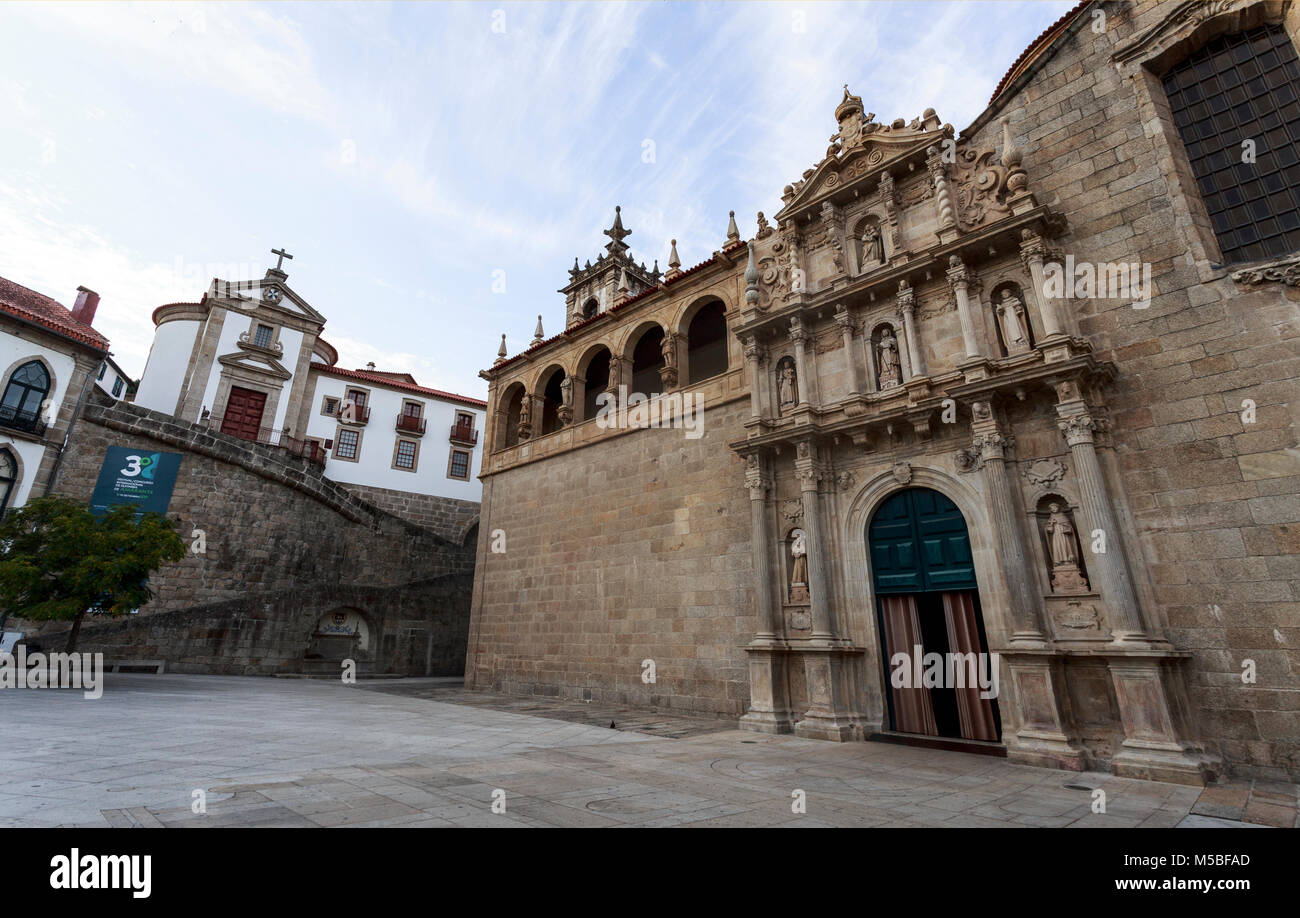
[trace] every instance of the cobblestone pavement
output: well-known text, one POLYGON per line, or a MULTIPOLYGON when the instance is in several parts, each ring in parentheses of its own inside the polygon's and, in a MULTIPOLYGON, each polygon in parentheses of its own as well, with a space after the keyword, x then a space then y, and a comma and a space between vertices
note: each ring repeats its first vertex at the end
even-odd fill
POLYGON ((1241 820, 1295 824, 1295 786, 1234 784, 1207 790, 1119 778, 1101 773, 1073 774, 1012 764, 1003 759, 874 743, 839 744, 739 732, 731 722, 473 693, 439 680, 378 681, 346 686, 336 682, 241 677, 108 675, 103 698, 91 702, 75 691, 5 690, 0 700, 0 826, 687 826, 1121 826, 1242 825, 1241 820), (1106 790, 1106 814, 1092 813, 1092 788, 1106 790), (791 812, 794 791, 806 795, 806 814, 791 812), (191 811, 197 790, 206 794, 206 814, 191 811), (491 811, 495 791, 505 791, 505 813, 491 811))

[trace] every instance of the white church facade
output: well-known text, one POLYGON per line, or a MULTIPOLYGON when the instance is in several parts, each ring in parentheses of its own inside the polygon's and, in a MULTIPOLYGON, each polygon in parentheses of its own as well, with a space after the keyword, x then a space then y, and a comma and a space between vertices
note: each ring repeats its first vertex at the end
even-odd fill
POLYGON ((281 250, 279 263, 258 280, 232 282, 214 279, 199 302, 165 304, 154 311, 155 337, 134 403, 235 437, 282 446, 321 466, 323 474, 392 512, 421 519, 430 514, 445 514, 444 499, 465 504, 465 520, 481 498, 479 436, 487 407, 483 400, 421 386, 410 374, 367 368, 351 370, 338 366, 338 351, 321 337, 326 319, 288 285, 281 250))

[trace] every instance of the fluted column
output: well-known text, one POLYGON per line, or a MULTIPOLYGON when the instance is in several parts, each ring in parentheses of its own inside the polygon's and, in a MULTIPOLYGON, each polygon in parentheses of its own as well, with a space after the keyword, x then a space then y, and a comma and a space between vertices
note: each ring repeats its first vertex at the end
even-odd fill
POLYGON ((898 307, 903 319, 904 330, 913 377, 922 377, 928 374, 922 354, 915 321, 915 298, 912 290, 905 280, 901 280, 897 299, 898 307))
POLYGON ((812 639, 829 642, 834 639, 826 561, 824 532, 822 523, 819 490, 821 470, 817 462, 813 445, 808 441, 801 441, 797 446, 795 470, 800 486, 803 511, 803 523, 807 544, 807 560, 812 621, 812 639))
POLYGON ((1022 231, 1020 250, 1022 262, 1031 275, 1034 292, 1045 336, 1054 336, 1064 334, 1054 299, 1046 291, 1044 265, 1046 247, 1041 237, 1027 229, 1022 231))
POLYGON ((1097 425, 1073 382, 1057 383, 1059 427, 1071 451, 1080 492, 1081 509, 1087 531, 1080 534, 1082 543, 1090 548, 1098 529, 1104 538, 1104 552, 1087 552, 1089 574, 1112 614, 1111 629, 1115 643, 1147 642, 1151 639, 1146 633, 1125 559, 1120 534, 1095 448, 1094 429, 1097 425))
POLYGON ((844 344, 845 359, 850 373, 851 389, 853 395, 860 395, 863 390, 863 385, 860 361, 854 358, 853 342, 856 325, 856 321, 848 307, 842 304, 836 307, 836 322, 842 333, 844 344))
POLYGON ((755 575, 755 603, 759 628, 756 638, 758 642, 774 642, 782 631, 777 605, 773 601, 771 567, 771 535, 768 520, 768 497, 771 487, 771 482, 763 467, 763 458, 755 452, 747 457, 746 482, 751 502, 752 553, 755 575))
POLYGON ((796 316, 790 319, 790 329, 789 336, 795 347, 795 356, 799 395, 799 405, 804 406, 817 403, 817 396, 815 392, 816 381, 809 368, 806 353, 806 346, 809 339, 809 335, 800 318, 796 316))
POLYGON ((969 277, 966 269, 960 258, 953 254, 950 259, 947 277, 949 284, 955 295, 966 358, 977 358, 981 356, 978 346, 968 295, 969 277))
POLYGON ((1002 434, 988 402, 976 402, 974 406, 974 448, 982 459, 987 501, 1003 571, 1007 580, 1013 629, 1011 639, 1013 644, 1044 645, 1045 639, 1039 608, 1039 600, 1032 587, 1031 569, 1028 563, 1020 522, 1015 507, 1005 452, 1010 439, 1002 434))

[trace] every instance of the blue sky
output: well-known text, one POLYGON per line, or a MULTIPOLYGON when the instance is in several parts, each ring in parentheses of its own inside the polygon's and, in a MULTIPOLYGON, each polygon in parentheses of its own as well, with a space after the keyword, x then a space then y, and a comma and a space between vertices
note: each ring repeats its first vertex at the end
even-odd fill
POLYGON ((1073 4, 1068 2, 672 3, 318 3, 0 4, 0 274, 71 304, 79 284, 103 296, 96 324, 110 338, 123 369, 138 376, 152 341, 151 311, 164 302, 199 299, 210 278, 261 276, 276 246, 291 251, 290 284, 328 318, 324 336, 341 351, 341 364, 412 372, 422 384, 482 396, 487 388, 476 372, 491 363, 503 331, 513 354, 528 343, 540 312, 548 335, 561 331, 567 267, 600 253, 615 204, 621 204, 634 257, 666 267, 669 239, 676 238, 685 267, 700 262, 721 245, 732 208, 745 238, 753 235, 755 211, 777 212, 782 188, 824 155, 845 81, 880 121, 915 117, 929 106, 960 131, 979 114, 1006 68, 1033 39, 1073 4), (496 271, 504 271, 505 293, 492 292, 496 271))

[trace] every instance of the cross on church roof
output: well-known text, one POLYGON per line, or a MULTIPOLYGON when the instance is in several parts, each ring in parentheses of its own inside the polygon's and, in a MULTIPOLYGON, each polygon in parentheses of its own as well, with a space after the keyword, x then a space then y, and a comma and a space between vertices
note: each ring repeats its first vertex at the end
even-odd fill
POLYGON ((283 274, 282 265, 284 258, 288 258, 292 260, 294 256, 293 256, 282 249, 276 249, 272 248, 271 253, 280 256, 275 269, 283 274))

